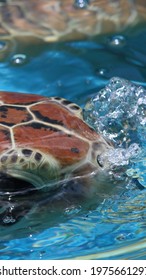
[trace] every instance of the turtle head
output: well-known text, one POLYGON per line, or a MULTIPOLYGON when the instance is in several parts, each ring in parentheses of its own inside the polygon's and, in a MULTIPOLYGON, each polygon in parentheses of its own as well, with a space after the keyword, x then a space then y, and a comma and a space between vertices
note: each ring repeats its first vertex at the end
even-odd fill
POLYGON ((99 136, 99 140, 93 143, 92 146, 91 156, 91 160, 98 170, 103 170, 105 171, 110 169, 110 161, 108 159, 107 155, 109 152, 110 151, 114 149, 113 144, 108 141, 106 141, 103 137, 99 136))

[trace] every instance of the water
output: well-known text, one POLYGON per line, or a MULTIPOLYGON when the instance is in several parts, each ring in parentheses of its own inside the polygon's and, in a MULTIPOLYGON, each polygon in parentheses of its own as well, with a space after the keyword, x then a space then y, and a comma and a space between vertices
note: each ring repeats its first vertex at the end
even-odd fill
POLYGON ((86 105, 84 109, 84 117, 85 121, 91 125, 97 131, 105 136, 105 138, 110 139, 114 143, 115 149, 112 149, 106 152, 100 159, 101 162, 106 159, 106 161, 110 162, 111 170, 113 169, 113 174, 115 173, 115 169, 121 166, 123 170, 123 166, 127 167, 126 173, 130 176, 137 178, 140 183, 146 188, 146 182, 145 161, 146 153, 145 149, 146 145, 146 92, 144 88, 128 81, 120 78, 112 78, 107 86, 98 92, 86 105), (139 164, 142 167, 140 172, 139 164))
MULTIPOLYGON (((85 259, 146 259, 146 204, 145 175, 145 127, 142 123, 141 117, 145 109, 141 108, 139 115, 135 113, 133 122, 137 121, 136 130, 132 134, 130 120, 126 129, 127 140, 125 136, 125 131, 121 133, 120 121, 123 117, 118 115, 116 125, 107 126, 106 121, 100 129, 104 135, 114 142, 116 149, 120 149, 123 162, 126 156, 126 164, 123 164, 124 184, 119 181, 112 190, 108 189, 102 190, 97 200, 88 200, 83 205, 78 198, 70 203, 65 195, 62 211, 61 197, 56 198, 53 192, 52 198, 47 198, 46 193, 40 194, 31 189, 24 195, 14 195, 2 196, 5 187, 10 188, 15 187, 18 191, 20 186, 25 190, 26 184, 14 181, 1 179, 1 215, 8 205, 9 213, 4 217, 5 223, 0 226, 0 259, 74 259, 78 258, 85 259), (17 223, 10 225, 11 218, 19 219, 17 223), (15 216, 11 216, 12 206, 16 206, 15 216), (24 219, 19 215, 23 211, 24 219), (112 133, 113 126, 117 131, 112 133), (142 151, 142 157, 138 150, 142 151)), ((121 34, 106 35, 83 41, 48 44, 39 44, 35 46, 29 46, 29 42, 25 45, 17 45, 8 41, 0 42, 0 74, 1 78, 0 85, 1 90, 28 92, 50 96, 54 95, 61 96, 77 103, 83 107, 103 88, 109 85, 109 79, 114 76, 133 81, 140 86, 146 87, 146 52, 145 48, 146 40, 145 26, 138 26, 134 30, 130 29, 121 34)), ((111 97, 104 103, 106 115, 110 107, 112 111, 115 106, 111 106, 111 97)), ((117 106, 118 99, 114 102, 117 106)), ((107 115, 103 120, 107 121, 107 115)), ((117 176, 122 174, 121 170, 117 176)), ((131 108, 131 98, 129 106, 131 108)), ((87 4, 88 0, 83 3, 87 4)))

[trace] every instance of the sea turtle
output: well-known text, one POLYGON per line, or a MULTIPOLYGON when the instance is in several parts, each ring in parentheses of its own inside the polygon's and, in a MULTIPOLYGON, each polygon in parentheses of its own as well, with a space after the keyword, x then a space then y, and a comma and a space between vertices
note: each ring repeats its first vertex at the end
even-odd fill
POLYGON ((27 36, 30 38, 25 41, 31 41, 33 36, 47 41, 52 41, 70 39, 76 39, 103 33, 119 31, 127 26, 135 24, 139 20, 146 20, 146 9, 145 0, 138 0, 134 1, 120 0, 119 1, 113 0, 108 1, 102 0, 43 0, 39 1, 35 0, 23 0, 19 1, 15 0, 0 0, 0 35, 1 39, 9 39, 15 37, 19 37, 23 39, 27 36))
POLYGON ((0 170, 1 174, 6 174, 27 181, 39 189, 45 185, 51 190, 56 184, 56 180, 69 180, 73 178, 85 179, 86 184, 88 187, 87 191, 89 196, 89 191, 88 177, 92 174, 96 174, 99 181, 100 176, 107 167, 106 162, 101 162, 101 154, 113 147, 102 136, 96 133, 94 129, 86 124, 82 117, 82 109, 77 105, 63 98, 57 97, 51 97, 49 98, 33 94, 25 94, 10 92, 0 92, 0 170))

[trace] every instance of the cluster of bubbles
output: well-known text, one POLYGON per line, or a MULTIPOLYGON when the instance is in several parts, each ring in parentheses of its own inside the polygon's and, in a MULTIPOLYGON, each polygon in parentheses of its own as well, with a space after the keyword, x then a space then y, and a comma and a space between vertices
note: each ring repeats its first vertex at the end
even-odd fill
POLYGON ((116 34, 117 35, 108 36, 105 41, 105 42, 102 46, 104 50, 107 50, 107 53, 104 53, 107 55, 108 53, 107 60, 110 59, 107 62, 108 67, 106 68, 105 64, 104 67, 98 68, 96 72, 97 75, 103 78, 109 78, 114 75, 111 74, 111 73, 114 68, 113 64, 114 62, 114 58, 111 62, 110 58, 110 54, 112 58, 112 55, 126 55, 127 53, 127 39, 125 36, 116 34), (109 67, 109 65, 112 65, 112 67, 109 67), (126 49, 126 53, 125 51, 126 49))
POLYGON ((144 88, 126 80, 114 77, 116 78, 112 78, 105 88, 98 92, 98 94, 87 103, 84 112, 84 117, 85 121, 95 128, 95 130, 102 134, 109 139, 114 143, 115 149, 111 149, 106 155, 102 155, 110 162, 112 166, 127 166, 131 169, 127 169, 127 174, 134 177, 138 177, 141 184, 146 185, 145 159, 146 135, 146 92, 144 88))

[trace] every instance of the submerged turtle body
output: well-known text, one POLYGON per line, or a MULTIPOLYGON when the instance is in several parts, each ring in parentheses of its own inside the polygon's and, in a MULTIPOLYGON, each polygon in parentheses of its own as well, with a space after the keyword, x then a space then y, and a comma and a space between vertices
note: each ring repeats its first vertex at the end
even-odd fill
POLYGON ((39 1, 33 0, 23 0, 19 1, 13 0, 0 1, 0 34, 1 38, 30 36, 30 41, 32 36, 40 38, 46 41, 52 41, 68 39, 77 39, 88 35, 91 36, 101 33, 114 32, 124 28, 135 23, 139 20, 146 20, 146 6, 144 0, 131 1, 123 0, 116 1, 114 0, 107 1, 103 0, 93 0, 89 1, 85 0, 81 1, 77 0, 43 0, 39 1))
POLYGON ((48 98, 36 95, 22 94, 6 92, 0 92, 0 171, 2 174, 6 174, 22 179, 31 183, 38 188, 46 184, 48 185, 57 179, 64 178, 68 178, 76 176, 82 176, 96 171, 100 173, 105 167, 101 163, 99 159, 100 155, 111 147, 105 140, 83 121, 81 108, 77 105, 67 100, 57 97, 48 98))

